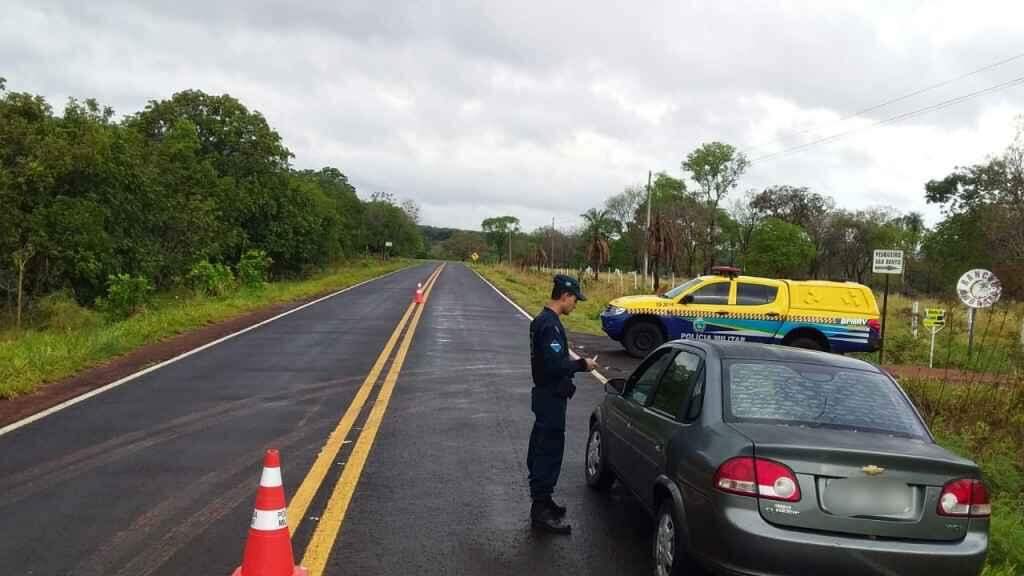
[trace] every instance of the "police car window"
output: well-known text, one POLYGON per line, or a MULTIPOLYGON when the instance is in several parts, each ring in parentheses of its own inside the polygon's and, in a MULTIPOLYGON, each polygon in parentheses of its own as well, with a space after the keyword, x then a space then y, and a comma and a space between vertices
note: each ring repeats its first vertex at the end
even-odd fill
POLYGON ((658 356, 639 369, 639 373, 633 376, 631 385, 626 392, 625 397, 630 400, 642 405, 646 405, 651 395, 660 376, 673 357, 672 350, 666 349, 658 356))
POLYGON ((673 417, 678 417, 684 408, 684 404, 691 394, 700 366, 700 356, 683 351, 675 356, 658 385, 652 402, 651 407, 673 417))
POLYGON ((773 303, 777 297, 778 287, 754 284, 740 283, 737 286, 737 294, 736 305, 764 305, 773 303))
POLYGON ((678 297, 687 290, 691 288, 695 285, 701 282, 701 278, 694 278, 666 292, 665 295, 666 298, 674 299, 678 297))
POLYGON ((707 285, 692 293, 693 297, 693 303, 696 304, 724 305, 728 304, 730 282, 719 282, 713 284, 707 285))

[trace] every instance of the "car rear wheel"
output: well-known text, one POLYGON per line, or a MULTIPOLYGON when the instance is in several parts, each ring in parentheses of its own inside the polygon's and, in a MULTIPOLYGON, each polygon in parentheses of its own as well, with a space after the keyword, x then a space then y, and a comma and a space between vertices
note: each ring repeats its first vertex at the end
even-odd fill
POLYGON ((788 343, 789 346, 799 348, 822 351, 824 348, 818 340, 808 337, 798 337, 788 343))
POLYGON ((614 483, 615 477, 608 465, 605 455, 606 449, 599 426, 595 423, 592 427, 588 438, 586 454, 586 465, 585 469, 587 485, 596 490, 606 490, 614 483))
POLYGON ((664 342, 664 337, 659 327, 650 321, 637 321, 628 326, 623 339, 623 343, 628 353, 632 356, 638 358, 643 358, 664 342))
POLYGON ((671 499, 665 497, 660 506, 656 521, 653 550, 656 576, 681 576, 700 573, 687 554, 682 537, 682 527, 675 514, 671 499))

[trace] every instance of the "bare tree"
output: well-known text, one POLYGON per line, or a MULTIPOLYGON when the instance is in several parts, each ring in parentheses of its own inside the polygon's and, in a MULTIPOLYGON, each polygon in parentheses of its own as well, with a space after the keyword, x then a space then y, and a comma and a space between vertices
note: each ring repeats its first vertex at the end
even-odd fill
POLYGON ((36 251, 31 244, 27 244, 22 248, 15 251, 13 255, 13 260, 18 273, 17 286, 17 308, 16 325, 19 330, 22 326, 22 318, 24 303, 24 283, 25 271, 29 262, 36 251))
POLYGON ((629 186, 622 192, 609 197, 605 202, 605 208, 611 217, 617 221, 622 229, 626 229, 627 225, 632 221, 638 207, 645 202, 645 197, 646 193, 643 187, 637 186, 629 186))

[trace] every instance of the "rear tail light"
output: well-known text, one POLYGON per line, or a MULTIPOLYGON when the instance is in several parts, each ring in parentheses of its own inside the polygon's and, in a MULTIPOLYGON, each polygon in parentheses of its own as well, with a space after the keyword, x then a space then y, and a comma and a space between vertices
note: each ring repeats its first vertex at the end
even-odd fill
POLYGON ((947 483, 944 487, 940 496, 937 511, 939 515, 946 516, 973 517, 988 517, 991 513, 991 505, 988 492, 984 484, 980 480, 966 479, 961 479, 947 483))
POLYGON ((747 457, 737 457, 727 461, 720 466, 714 478, 715 488, 725 492, 749 496, 758 496, 770 499, 794 502, 801 500, 801 496, 796 476, 787 466, 770 460, 747 457))
POLYGON ((867 326, 872 330, 879 332, 881 331, 881 322, 877 319, 869 319, 867 322, 867 326))

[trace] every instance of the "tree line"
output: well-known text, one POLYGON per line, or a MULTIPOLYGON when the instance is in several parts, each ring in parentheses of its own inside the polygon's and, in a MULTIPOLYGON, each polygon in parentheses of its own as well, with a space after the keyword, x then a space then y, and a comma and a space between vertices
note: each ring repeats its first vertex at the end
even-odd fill
POLYGON ((416 205, 379 193, 363 201, 340 169, 300 170, 291 165, 293 155, 264 117, 229 95, 211 95, 191 89, 148 104, 143 110, 116 120, 113 110, 92 100, 70 100, 58 116, 42 96, 8 90, 0 80, 0 284, 10 310, 44 294, 68 289, 81 304, 90 305, 109 292, 114 277, 135 278, 157 290, 181 286, 203 265, 218 265, 229 271, 248 258, 259 257, 271 277, 297 277, 339 260, 362 254, 416 256, 423 248, 416 205))
POLYGON ((1002 152, 977 165, 955 168, 950 174, 925 183, 922 190, 927 202, 941 206, 943 217, 934 227, 927 227, 921 214, 889 208, 850 210, 837 207, 834 200, 804 186, 780 185, 737 193, 750 161, 732 145, 716 142, 701 145, 680 162, 680 178, 663 171, 653 176, 649 193, 646 185, 630 186, 582 214, 583 224, 568 232, 545 226, 524 234, 516 217, 507 216, 485 219, 480 232, 454 231, 433 246, 434 255, 463 259, 474 251, 491 260, 507 260, 512 241, 512 260, 522 266, 588 267, 597 275, 603 270, 641 271, 645 252, 656 282, 671 274, 684 278, 708 272, 713 265, 737 265, 750 274, 801 279, 850 280, 868 284, 880 282, 871 272, 874 249, 901 249, 906 255, 904 274, 895 285, 906 293, 952 294, 958 276, 972 268, 989 268, 999 276, 1009 297, 1024 298, 1024 131, 1019 130, 1016 139, 1002 152))

